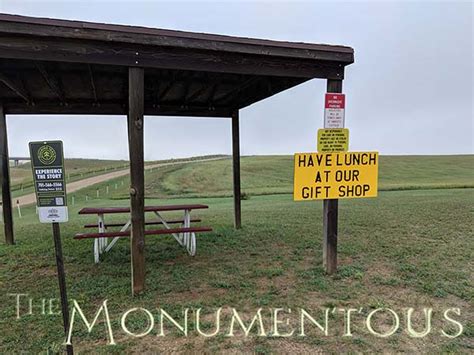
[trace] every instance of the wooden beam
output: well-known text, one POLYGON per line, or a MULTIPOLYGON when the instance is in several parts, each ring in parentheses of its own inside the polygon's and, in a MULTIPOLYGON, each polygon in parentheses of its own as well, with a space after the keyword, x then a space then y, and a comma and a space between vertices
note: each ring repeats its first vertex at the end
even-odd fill
POLYGON ((84 42, 88 40, 137 44, 143 44, 164 47, 179 47, 190 50, 232 51, 249 55, 261 55, 308 59, 327 60, 331 61, 336 60, 349 64, 353 62, 354 58, 352 48, 345 46, 304 43, 287 42, 249 38, 235 37, 212 34, 198 33, 119 25, 27 17, 15 15, 0 14, 0 33, 11 34, 17 36, 34 36, 75 39, 84 42))
POLYGON ((233 186, 234 208, 234 225, 236 229, 241 229, 241 192, 240 169, 240 153, 239 130, 239 111, 235 110, 232 114, 232 136, 233 170, 233 186))
MULTIPOLYGON (((334 274, 337 270, 337 250, 338 228, 338 199, 327 199, 323 201, 323 266, 327 274, 334 274)), ((327 92, 338 93, 342 93, 342 80, 327 80, 327 92)))
POLYGON ((55 78, 49 74, 44 64, 40 63, 36 63, 36 66, 39 71, 53 94, 57 96, 61 103, 65 103, 65 97, 62 89, 61 88, 57 78, 55 78))
POLYGON ((131 216, 131 259, 132 281, 132 294, 136 295, 144 291, 145 285, 145 249, 144 226, 145 221, 144 208, 144 134, 143 130, 144 122, 144 70, 141 68, 129 68, 129 102, 128 125, 129 148, 130 164, 130 179, 131 183, 130 190, 131 216))
POLYGON ((0 174, 2 193, 3 223, 4 223, 5 243, 11 245, 15 244, 14 239, 12 205, 10 186, 9 158, 8 149, 7 129, 6 124, 6 116, 2 105, 0 105, 0 174))
POLYGON ((133 45, 129 43, 120 43, 92 41, 81 42, 69 39, 42 37, 11 37, 0 34, 0 58, 39 60, 96 64, 117 65, 131 67, 136 67, 185 70, 250 75, 260 75, 311 78, 323 78, 342 79, 345 65, 350 63, 342 63, 336 59, 332 61, 274 56, 270 56, 265 54, 257 55, 224 51, 205 51, 182 48, 139 45, 133 45))
MULTIPOLYGON (((80 101, 74 102, 68 101, 66 105, 61 106, 54 102, 36 101, 34 106, 16 102, 9 103, 5 103, 4 109, 6 114, 78 114, 105 115, 123 115, 127 114, 127 106, 119 101, 105 102, 97 103, 90 101, 80 101)), ((156 116, 179 116, 202 117, 222 117, 228 118, 231 114, 231 109, 226 107, 210 108, 209 105, 204 106, 192 105, 185 107, 170 105, 145 105, 145 115, 156 116)))
POLYGON ((13 91, 16 94, 23 99, 26 103, 30 102, 29 94, 21 87, 16 84, 4 74, 0 73, 0 81, 13 91))

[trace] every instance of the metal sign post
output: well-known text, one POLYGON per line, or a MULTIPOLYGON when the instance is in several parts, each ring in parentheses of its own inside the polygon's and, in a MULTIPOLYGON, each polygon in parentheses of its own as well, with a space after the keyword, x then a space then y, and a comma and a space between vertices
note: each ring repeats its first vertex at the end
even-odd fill
MULTIPOLYGON (((51 223, 55 250, 58 279, 64 328, 65 333, 67 336, 69 325, 69 313, 66 283, 60 234, 60 229, 59 222, 68 222, 68 215, 64 167, 63 145, 61 141, 44 141, 40 142, 29 142, 31 161, 39 218, 41 223, 51 223)), ((73 354, 73 349, 72 345, 66 345, 67 354, 73 354)))

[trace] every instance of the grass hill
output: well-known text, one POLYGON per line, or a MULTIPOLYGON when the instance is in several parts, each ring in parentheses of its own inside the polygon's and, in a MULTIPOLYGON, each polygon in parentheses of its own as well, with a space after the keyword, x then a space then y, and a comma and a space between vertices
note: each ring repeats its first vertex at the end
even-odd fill
MULTIPOLYGON (((403 190, 447 188, 474 187, 474 155, 460 155, 456 156, 380 156, 379 190, 403 190)), ((193 164, 183 164, 166 166, 147 171, 145 175, 146 196, 150 198, 157 197, 205 197, 228 196, 232 194, 232 163, 230 159, 224 159, 193 164)), ((287 193, 292 193, 293 185, 293 156, 249 156, 241 158, 241 169, 242 191, 250 195, 259 195, 287 193)), ((127 184, 123 188, 119 188, 110 196, 116 198, 128 198, 127 184)))
MULTIPOLYGON (((71 182, 106 173, 111 171, 124 169, 128 167, 128 161, 120 160, 79 159, 65 159, 65 169, 66 173, 65 177, 67 182, 71 182)), ((31 166, 29 162, 28 162, 15 167, 11 167, 10 170, 11 186, 12 196, 17 197, 34 192, 31 166)))
MULTIPOLYGON (((66 182, 71 182, 110 172, 116 170, 121 170, 129 168, 129 162, 125 160, 111 160, 89 159, 65 159, 66 182)), ((15 167, 10 167, 11 185, 11 189, 14 197, 20 196, 29 193, 33 192, 33 183, 31 167, 30 163, 28 162, 15 167)), ((213 156, 194 157, 179 159, 171 159, 155 161, 146 161, 147 165, 185 161, 193 161, 203 159, 218 158, 223 156, 219 155, 211 155, 213 156)))

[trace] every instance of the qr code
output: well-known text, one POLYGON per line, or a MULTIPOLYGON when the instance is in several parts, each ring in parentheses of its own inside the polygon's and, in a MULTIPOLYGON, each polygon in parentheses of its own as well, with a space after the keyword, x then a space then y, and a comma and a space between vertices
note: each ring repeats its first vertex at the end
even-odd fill
POLYGON ((60 206, 64 205, 64 201, 63 197, 56 197, 55 199, 56 205, 60 206))

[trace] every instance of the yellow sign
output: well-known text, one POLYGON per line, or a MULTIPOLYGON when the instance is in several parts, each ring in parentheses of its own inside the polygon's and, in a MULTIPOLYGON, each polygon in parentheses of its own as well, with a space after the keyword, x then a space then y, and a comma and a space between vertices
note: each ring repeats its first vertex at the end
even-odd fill
POLYGON ((350 152, 346 153, 298 153, 294 155, 294 201, 312 200, 352 198, 377 197, 378 169, 378 152, 350 152))
POLYGON ((338 129, 319 129, 318 132, 317 148, 318 152, 322 153, 339 152, 347 152, 348 148, 349 134, 349 130, 345 128, 338 129))

